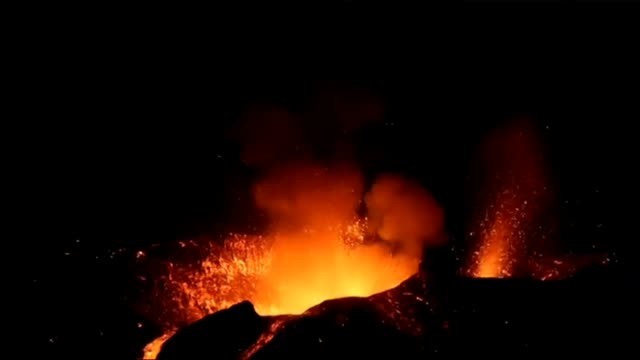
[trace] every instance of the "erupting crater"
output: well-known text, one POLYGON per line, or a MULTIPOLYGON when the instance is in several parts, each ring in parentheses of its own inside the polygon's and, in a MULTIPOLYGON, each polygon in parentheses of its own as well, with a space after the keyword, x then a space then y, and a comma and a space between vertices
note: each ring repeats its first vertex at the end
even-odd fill
MULTIPOLYGON (((162 278, 158 298, 162 300, 161 322, 166 332, 144 348, 144 360, 151 360, 164 353, 163 342, 178 344, 170 348, 190 349, 191 345, 222 348, 222 357, 249 359, 267 358, 284 348, 303 354, 319 344, 303 342, 332 338, 334 349, 341 349, 345 330, 352 341, 376 345, 348 346, 353 349, 366 348, 374 355, 388 345, 415 354, 425 350, 421 345, 416 348, 416 339, 421 337, 426 323, 436 333, 446 332, 450 324, 439 316, 456 317, 468 312, 474 318, 475 308, 467 303, 469 290, 475 297, 482 298, 483 289, 500 292, 503 287, 509 288, 502 300, 506 307, 521 285, 506 280, 499 285, 468 278, 496 278, 525 277, 533 291, 545 291, 536 280, 560 279, 573 274, 579 266, 576 259, 543 257, 538 250, 547 238, 548 229, 538 220, 548 204, 549 194, 536 140, 525 122, 496 133, 488 143, 489 167, 485 172, 486 190, 478 203, 483 206, 474 219, 467 240, 473 240, 470 262, 461 271, 465 276, 454 279, 443 298, 461 303, 443 305, 436 281, 419 269, 425 247, 445 248, 444 212, 431 195, 414 182, 392 175, 379 176, 365 195, 362 173, 347 164, 324 166, 307 163, 296 163, 271 169, 253 188, 255 204, 269 218, 269 226, 262 235, 230 234, 223 242, 211 242, 205 250, 193 242, 205 255, 200 262, 187 264, 169 263, 167 275, 162 278), (246 329, 230 337, 231 346, 221 339, 212 345, 207 334, 221 332, 238 319, 246 329), (197 340, 195 345, 173 334, 183 328, 197 340), (367 216, 360 214, 364 204, 367 216)), ((608 257, 594 257, 581 263, 609 262, 608 257)), ((180 351, 166 359, 181 359, 180 351)), ((526 296, 517 301, 527 302, 526 296)))
POLYGON ((215 312, 246 300, 251 302, 259 315, 298 315, 326 300, 349 297, 366 297, 395 287, 415 273, 419 267, 420 258, 399 252, 394 254, 389 246, 383 242, 368 240, 365 219, 327 229, 307 229, 299 233, 268 236, 255 236, 232 234, 225 240, 222 246, 211 246, 209 255, 195 268, 191 266, 182 267, 172 264, 169 268, 169 275, 165 278, 166 288, 170 294, 165 305, 174 315, 166 333, 147 345, 144 350, 144 359, 155 359, 162 345, 177 329, 179 323, 191 323, 215 312))

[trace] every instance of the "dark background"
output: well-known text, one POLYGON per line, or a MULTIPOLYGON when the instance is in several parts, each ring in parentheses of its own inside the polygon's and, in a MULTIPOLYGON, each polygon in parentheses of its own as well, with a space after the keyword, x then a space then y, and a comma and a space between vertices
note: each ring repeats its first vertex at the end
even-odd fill
POLYGON ((521 118, 531 119, 542 132, 559 215, 562 246, 577 252, 593 250, 615 252, 621 263, 631 262, 627 247, 636 237, 624 225, 631 223, 633 186, 628 173, 634 166, 633 154, 637 108, 633 103, 635 82, 631 45, 632 34, 624 21, 596 10, 583 18, 540 11, 466 7, 442 22, 431 21, 439 16, 424 15, 425 29, 394 32, 393 20, 378 18, 365 21, 348 13, 328 25, 282 26, 282 31, 271 30, 270 22, 209 30, 191 28, 189 22, 162 21, 165 26, 124 25, 109 19, 58 22, 35 31, 23 55, 25 71, 19 90, 33 97, 23 108, 21 122, 27 129, 28 161, 24 162, 30 216, 25 227, 24 257, 33 264, 27 267, 29 338, 37 352, 70 356, 90 354, 107 358, 129 358, 158 333, 152 321, 135 312, 133 305, 140 300, 132 262, 136 250, 191 237, 246 227, 252 216, 248 187, 254 173, 239 160, 238 146, 224 138, 224 131, 251 103, 266 102, 295 108, 312 97, 318 88, 359 86, 379 94, 386 105, 385 122, 364 130, 360 145, 368 172, 396 171, 412 176, 430 189, 445 208, 450 233, 460 242, 473 210, 467 196, 475 190, 467 178, 476 147, 491 129, 502 123, 521 118), (112 252, 122 248, 127 250, 114 257, 112 252))

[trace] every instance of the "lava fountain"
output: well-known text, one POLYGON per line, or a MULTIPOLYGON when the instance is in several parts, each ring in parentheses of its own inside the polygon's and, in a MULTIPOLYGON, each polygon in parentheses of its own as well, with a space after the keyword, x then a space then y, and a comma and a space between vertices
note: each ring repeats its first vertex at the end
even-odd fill
POLYGON ((362 178, 359 172, 346 165, 326 167, 309 164, 298 164, 273 170, 253 188, 256 205, 267 213, 271 225, 263 236, 232 234, 220 245, 213 245, 207 250, 208 254, 196 267, 170 264, 164 290, 171 296, 163 296, 165 309, 171 309, 167 320, 166 333, 145 347, 143 359, 154 359, 163 343, 177 328, 244 300, 251 301, 259 315, 299 314, 325 300, 352 296, 365 297, 393 288, 417 271, 425 242, 442 240, 443 212, 430 195, 416 184, 396 176, 384 176, 379 178, 365 196, 362 178), (365 202, 368 216, 358 216, 358 210, 365 202))
POLYGON ((468 270, 470 276, 485 278, 499 278, 512 276, 520 261, 543 240, 549 230, 549 224, 536 224, 537 216, 546 209, 549 192, 546 183, 542 151, 534 129, 531 124, 525 121, 511 123, 506 127, 498 129, 486 139, 480 163, 483 167, 482 173, 486 183, 483 187, 486 191, 480 195, 487 195, 476 202, 486 206, 474 222, 469 235, 476 240, 477 247, 468 270))

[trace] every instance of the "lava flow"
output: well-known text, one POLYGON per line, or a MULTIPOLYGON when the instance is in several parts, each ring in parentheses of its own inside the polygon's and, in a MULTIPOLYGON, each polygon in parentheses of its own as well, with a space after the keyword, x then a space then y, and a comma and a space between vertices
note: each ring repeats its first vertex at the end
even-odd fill
POLYGON ((254 187, 256 205, 267 212, 272 226, 263 236, 255 236, 232 234, 219 246, 212 247, 207 257, 195 267, 171 265, 165 286, 171 295, 165 298, 164 308, 170 311, 166 334, 144 347, 144 359, 154 359, 163 343, 177 328, 244 300, 249 300, 260 315, 299 314, 325 300, 352 296, 365 297, 393 288, 416 272, 421 258, 421 248, 425 241, 438 241, 442 230, 443 216, 442 211, 429 194, 416 184, 394 176, 384 176, 378 180, 364 198, 369 217, 356 215, 363 199, 363 183, 359 173, 348 167, 339 166, 332 168, 299 165, 274 171, 254 187))

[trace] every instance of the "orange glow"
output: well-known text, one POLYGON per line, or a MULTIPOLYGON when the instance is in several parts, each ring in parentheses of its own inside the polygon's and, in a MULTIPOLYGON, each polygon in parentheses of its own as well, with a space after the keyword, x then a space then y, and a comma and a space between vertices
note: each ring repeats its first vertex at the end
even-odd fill
POLYGON ((478 255, 480 259, 475 270, 474 275, 481 278, 497 278, 505 276, 509 276, 509 255, 505 252, 507 252, 508 241, 506 232, 503 225, 497 224, 491 229, 489 237, 484 245, 481 249, 478 255))
POLYGON ((499 278, 512 276, 517 265, 522 268, 521 263, 529 252, 535 249, 543 239, 539 230, 543 229, 542 225, 535 222, 546 204, 547 189, 541 150, 533 128, 526 122, 516 122, 505 128, 499 129, 487 139, 483 162, 484 168, 485 192, 493 197, 479 199, 479 203, 486 205, 469 235, 479 241, 477 249, 473 254, 471 265, 468 270, 470 276, 485 278, 499 278))
POLYGON ((160 351, 161 347, 165 341, 169 339, 174 333, 173 331, 163 334, 162 336, 155 339, 144 347, 143 354, 143 360, 154 360, 157 356, 160 351))
MULTIPOLYGON (((245 300, 251 301, 259 315, 299 314, 325 300, 346 297, 366 297, 395 287, 417 271, 422 253, 415 250, 426 241, 436 237, 436 232, 442 230, 443 213, 428 193, 414 184, 397 177, 384 180, 384 184, 394 184, 393 191, 381 192, 375 185, 366 198, 377 200, 368 209, 377 219, 370 223, 366 217, 356 215, 363 200, 363 184, 359 172, 344 166, 330 168, 307 165, 299 165, 274 170, 255 186, 254 193, 257 205, 266 212, 270 219, 271 227, 261 236, 231 234, 221 246, 212 245, 206 257, 196 266, 182 266, 171 264, 165 287, 171 296, 164 297, 164 308, 170 312, 167 328, 169 332, 212 313, 245 300), (401 221, 391 216, 390 211, 403 214, 401 221), (402 200, 393 202, 389 198, 398 196, 402 200), (407 228, 399 233, 396 227, 407 228)), ((148 345, 147 359, 154 359, 165 336, 148 345)))
MULTIPOLYGON (((250 301, 259 315, 301 314, 326 300, 347 297, 366 297, 376 294, 371 301, 404 331, 418 334, 423 330, 407 307, 413 302, 426 303, 421 294, 414 294, 398 285, 417 272, 425 245, 441 245, 448 238, 444 235, 444 212, 429 193, 417 184, 395 175, 378 177, 367 193, 362 173, 347 164, 327 166, 292 160, 310 152, 300 134, 302 130, 290 113, 276 110, 262 113, 245 129, 240 129, 245 143, 241 158, 261 172, 262 177, 252 188, 255 206, 268 221, 268 226, 258 234, 228 234, 223 241, 199 245, 192 242, 180 243, 181 247, 196 245, 201 259, 195 263, 171 262, 157 289, 163 312, 155 314, 166 333, 144 347, 144 360, 156 359, 163 343, 179 329, 208 315, 246 300, 250 301), (391 293, 377 294, 393 288, 391 293), (275 127, 283 131, 267 131, 275 127), (366 206, 366 216, 361 214, 366 206)), ((495 134, 487 143, 485 185, 480 187, 490 196, 475 201, 484 207, 474 220, 469 236, 478 242, 466 275, 485 278, 509 277, 516 273, 530 248, 533 222, 544 205, 545 179, 539 157, 540 151, 527 123, 519 123, 495 134)), ((536 259, 527 270, 540 280, 560 278, 574 270, 569 261, 545 263, 536 259)), ((282 316, 240 357, 247 360, 275 335, 292 316, 282 316)), ((144 252, 138 252, 137 258, 148 257, 144 252)))
MULTIPOLYGON (((322 231, 309 230, 298 233, 265 237, 234 235, 229 237, 222 248, 218 249, 200 263, 197 269, 172 266, 168 286, 174 296, 167 299, 166 306, 176 308, 185 316, 187 322, 192 322, 214 312, 245 300, 251 301, 259 315, 298 314, 327 299, 355 296, 368 296, 394 287, 416 272, 420 259, 400 254, 392 255, 385 244, 365 244, 364 229, 365 222, 361 221, 339 228, 326 229, 322 231)), ((175 329, 170 329, 169 333, 155 340, 145 348, 145 359, 154 359, 162 344, 175 329)))
POLYGON ((482 205, 468 235, 477 244, 466 270, 467 275, 480 278, 528 277, 542 281, 563 279, 571 276, 584 266, 600 263, 605 264, 612 260, 607 254, 569 255, 557 250, 549 240, 553 240, 553 230, 555 219, 550 201, 551 191, 547 188, 548 178, 545 170, 544 153, 534 128, 528 122, 515 122, 504 128, 500 128, 488 138, 482 153, 481 163, 485 168, 479 181, 485 181, 480 188, 485 191, 475 203, 482 205))
POLYGON ((198 271, 174 269, 171 286, 177 286, 178 295, 174 302, 188 305, 183 310, 195 320, 213 312, 244 300, 250 300, 260 315, 298 314, 326 299, 350 296, 367 296, 394 287, 417 270, 419 259, 400 255, 392 255, 385 245, 364 245, 363 223, 355 223, 342 229, 308 230, 301 233, 281 234, 268 237, 231 236, 226 242, 221 253, 214 253, 202 262, 198 271))
POLYGON ((515 199, 511 192, 503 192, 497 202, 499 206, 490 208, 493 213, 488 214, 480 224, 480 247, 474 254, 474 259, 470 272, 472 276, 482 278, 497 278, 510 277, 525 240, 522 228, 527 212, 527 201, 521 202, 520 207, 512 205, 515 199))

